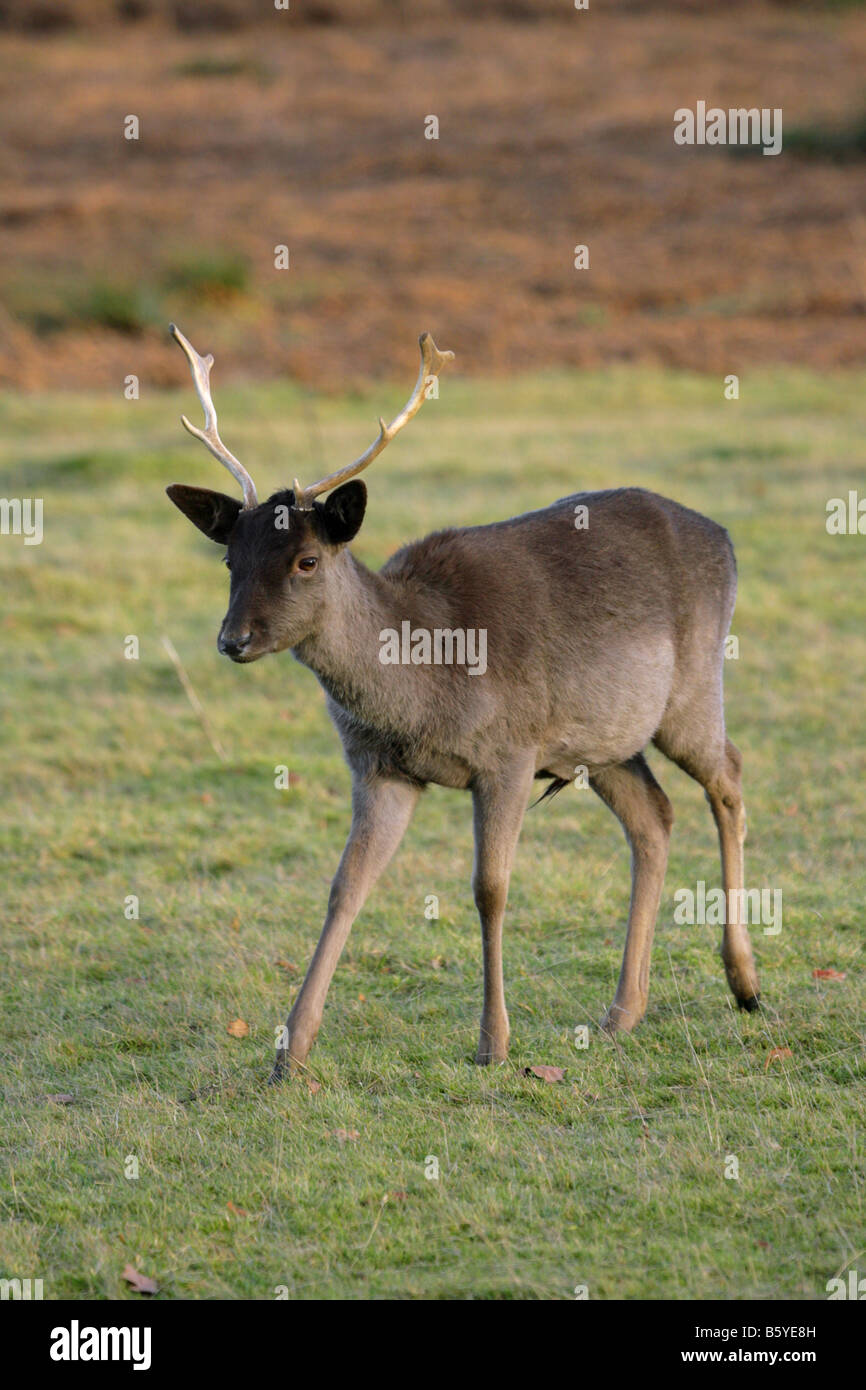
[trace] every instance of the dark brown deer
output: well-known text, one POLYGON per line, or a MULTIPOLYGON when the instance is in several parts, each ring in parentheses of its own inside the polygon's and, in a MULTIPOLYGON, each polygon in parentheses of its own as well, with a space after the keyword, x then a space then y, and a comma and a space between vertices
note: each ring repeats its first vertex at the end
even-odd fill
POLYGON ((632 853, 632 892, 621 975, 603 1027, 631 1031, 647 1008, 651 947, 666 865, 673 810, 643 756, 650 741, 703 786, 717 824, 728 909, 721 950, 729 985, 740 1007, 756 1009, 760 993, 743 910, 744 813, 740 754, 726 736, 723 706, 723 649, 735 602, 736 566, 728 533, 716 523, 670 500, 635 487, 578 494, 508 521, 435 533, 402 549, 378 572, 370 572, 347 548, 363 523, 366 486, 354 478, 417 412, 452 352, 439 352, 428 333, 420 339, 422 363, 415 389, 403 410, 355 462, 305 489, 299 483, 259 504, 251 477, 221 442, 208 381, 213 357, 201 358, 173 325, 171 331, 186 354, 205 415, 204 431, 183 422, 240 481, 244 501, 206 489, 175 484, 166 490, 174 503, 206 536, 226 547, 231 579, 229 606, 217 640, 220 651, 241 664, 287 649, 318 676, 354 782, 351 830, 331 890, 323 931, 278 1049, 272 1080, 304 1064, 320 1025, 327 991, 353 921, 402 838, 422 789, 430 782, 472 792, 476 849, 473 884, 483 943, 484 994, 477 1062, 504 1060, 510 1035, 503 988, 502 927, 513 857, 534 779, 550 779, 546 797, 585 768, 590 785, 621 822, 632 853), (486 662, 459 660, 469 634, 486 633, 486 662))

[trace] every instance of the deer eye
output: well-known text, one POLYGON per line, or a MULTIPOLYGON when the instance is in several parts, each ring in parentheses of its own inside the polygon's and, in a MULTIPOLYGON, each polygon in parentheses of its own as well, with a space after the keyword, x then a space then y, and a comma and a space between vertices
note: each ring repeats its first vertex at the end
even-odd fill
POLYGON ((227 569, 231 569, 230 561, 228 555, 223 557, 223 562, 227 569))
POLYGON ((298 562, 298 569, 305 572, 311 572, 315 570, 318 562, 316 557, 312 556, 304 557, 298 562))

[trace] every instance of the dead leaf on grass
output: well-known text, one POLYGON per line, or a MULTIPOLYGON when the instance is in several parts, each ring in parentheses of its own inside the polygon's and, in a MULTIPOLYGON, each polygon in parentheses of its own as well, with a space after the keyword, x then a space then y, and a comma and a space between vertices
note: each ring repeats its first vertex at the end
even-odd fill
POLYGON ((768 1055, 765 1064, 765 1071, 767 1071, 771 1063, 775 1060, 780 1060, 794 1056, 791 1049, 787 1047, 773 1048, 768 1055))

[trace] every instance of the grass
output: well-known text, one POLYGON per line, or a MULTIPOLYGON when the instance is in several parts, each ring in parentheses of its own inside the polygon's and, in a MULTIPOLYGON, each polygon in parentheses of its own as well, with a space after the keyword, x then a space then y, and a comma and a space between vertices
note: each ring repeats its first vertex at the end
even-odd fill
POLYGON ((785 134, 784 142, 786 151, 807 158, 827 159, 841 162, 863 159, 866 154, 866 113, 860 112, 843 123, 831 126, 815 123, 795 126, 785 134))
MULTIPOLYGON (((528 815, 512 885, 505 943, 513 1058, 494 1071, 471 1066, 480 1006, 480 946, 469 886, 472 854, 469 799, 437 788, 426 793, 402 850, 356 924, 333 986, 307 1083, 265 1088, 273 1042, 311 954, 347 825, 348 777, 315 680, 287 655, 236 669, 214 650, 228 585, 218 549, 196 534, 162 494, 171 480, 231 486, 177 423, 193 395, 0 397, 3 494, 45 498, 44 544, 3 536, 2 839, 4 878, 2 1275, 44 1279, 46 1298, 124 1298, 127 1261, 158 1280, 163 1298, 273 1298, 281 1285, 295 1298, 570 1298, 581 1283, 593 1298, 822 1299, 831 1276, 863 1260, 863 867, 864 755, 855 738, 866 671, 863 537, 826 535, 825 502, 863 485, 863 374, 828 379, 792 370, 742 378, 740 402, 724 401, 721 380, 627 370, 480 384, 446 380, 441 397, 371 470, 369 517, 355 547, 374 566, 407 538, 442 525, 493 520, 585 487, 640 483, 707 511, 732 529, 740 560, 739 660, 727 663, 729 727, 746 758, 748 884, 783 889, 784 929, 775 937, 753 930, 766 1010, 739 1016, 725 987, 714 928, 673 925, 675 889, 719 879, 713 827, 700 790, 656 754, 651 758, 677 813, 645 1024, 621 1043, 601 1035, 596 1024, 616 985, 628 899, 628 859, 618 826, 592 794, 571 790, 528 815), (160 642, 171 636, 229 758, 223 766, 201 731, 160 642), (520 1073, 538 1062, 565 1067, 565 1082, 547 1086, 520 1073), (297 774, 286 791, 273 786, 278 764, 297 774), (127 636, 139 637, 139 660, 123 659, 127 636), (424 917, 427 895, 439 896, 439 920, 424 917), (578 1024, 589 1025, 588 1049, 573 1045, 578 1024), (249 1023, 249 1037, 228 1035, 233 1018, 249 1023), (123 915, 130 894, 139 898, 138 920, 123 915), (733 1154, 740 1179, 723 1176, 733 1154)), ((330 466, 358 453, 400 390, 321 402, 317 421, 291 386, 220 390, 222 434, 266 489, 317 472, 320 439, 330 466)))
POLYGON ((217 252, 209 255, 197 254, 175 262, 168 267, 163 278, 164 288, 171 295, 183 295, 194 302, 213 300, 221 301, 248 291, 250 277, 249 266, 244 258, 229 252, 217 252))
POLYGON ((266 84, 273 76, 262 63, 243 57, 212 54, 213 55, 200 55, 176 65, 172 70, 177 76, 204 79, 218 79, 236 77, 249 77, 266 84))
POLYGON ((22 276, 7 299, 16 316, 41 336, 53 335, 73 326, 106 328, 133 338, 157 327, 163 333, 166 320, 177 307, 179 299, 188 306, 212 304, 223 305, 250 291, 250 268, 244 257, 216 250, 209 254, 193 253, 170 259, 160 272, 134 280, 105 279, 97 276, 72 285, 60 274, 22 276))
POLYGON ((72 326, 106 328, 127 336, 135 337, 165 320, 156 292, 151 285, 95 278, 80 284, 71 284, 60 274, 49 273, 44 276, 23 276, 8 299, 16 315, 25 324, 42 336, 56 334, 72 326))

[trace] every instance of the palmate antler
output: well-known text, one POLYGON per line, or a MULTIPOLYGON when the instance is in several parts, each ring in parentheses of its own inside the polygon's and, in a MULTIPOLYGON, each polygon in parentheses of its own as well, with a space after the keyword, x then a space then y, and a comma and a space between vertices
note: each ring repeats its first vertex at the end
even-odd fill
POLYGON ((172 323, 168 329, 184 352, 190 365, 194 385, 205 414, 205 430, 193 426, 186 416, 181 416, 184 427, 194 436, 203 442, 208 449, 232 474, 242 487, 245 510, 258 506, 257 490, 248 472, 223 444, 217 431, 217 416, 210 390, 210 373, 214 360, 211 354, 201 357, 177 327, 172 323))
POLYGON ((368 466, 394 437, 417 413, 424 401, 429 384, 438 377, 442 370, 454 357, 453 351, 439 351, 430 334, 426 332, 418 339, 421 352, 421 368, 413 391, 402 411, 387 426, 383 418, 379 418, 379 435, 370 447, 356 460, 323 479, 303 489, 296 478, 294 486, 296 509, 309 510, 316 497, 355 476, 368 466))

